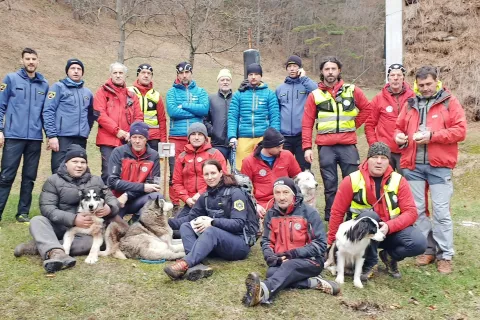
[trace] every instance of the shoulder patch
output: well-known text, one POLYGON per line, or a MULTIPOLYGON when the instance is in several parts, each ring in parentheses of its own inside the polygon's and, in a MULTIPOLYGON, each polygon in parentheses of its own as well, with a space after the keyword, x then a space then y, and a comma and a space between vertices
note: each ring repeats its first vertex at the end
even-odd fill
POLYGON ((5 83, 1 83, 0 86, 0 92, 2 92, 7 88, 7 84, 5 83))
POLYGON ((49 98, 47 99, 52 99, 56 96, 56 92, 52 91, 49 92, 47 97, 49 98))
POLYGON ((242 200, 239 200, 241 199, 235 201, 233 206, 234 206, 235 209, 239 211, 243 211, 245 209, 245 205, 243 200, 242 202, 242 200))

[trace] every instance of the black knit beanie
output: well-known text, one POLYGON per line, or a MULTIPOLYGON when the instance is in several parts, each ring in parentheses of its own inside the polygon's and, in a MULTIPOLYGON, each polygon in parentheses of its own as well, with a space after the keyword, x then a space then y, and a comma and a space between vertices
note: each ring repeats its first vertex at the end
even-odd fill
POLYGON ((67 151, 64 162, 66 163, 67 162, 73 158, 82 158, 86 160, 88 163, 86 150, 79 145, 75 144, 71 144, 67 150, 67 151))
POLYGON ((285 67, 288 67, 288 65, 293 64, 299 65, 297 66, 300 68, 302 68, 302 61, 300 57, 295 55, 293 55, 288 58, 286 64, 285 62, 285 67))
POLYGON ((264 133, 263 137, 262 146, 264 148, 272 148, 277 147, 284 143, 285 139, 283 135, 277 130, 275 128, 269 127, 264 133))
POLYGON ((273 189, 275 190, 276 187, 281 186, 286 186, 291 190, 294 195, 296 195, 297 191, 296 184, 295 186, 294 180, 288 177, 280 177, 274 182, 273 189))
POLYGON ((247 75, 252 73, 256 73, 261 75, 262 77, 263 75, 262 67, 259 64, 255 63, 251 63, 247 68, 247 75))
POLYGON ((84 69, 84 65, 79 59, 73 58, 71 60, 70 58, 67 62, 65 69, 66 74, 68 74, 68 71, 71 66, 71 65, 76 64, 80 66, 82 70, 82 75, 83 75, 85 70, 84 69))

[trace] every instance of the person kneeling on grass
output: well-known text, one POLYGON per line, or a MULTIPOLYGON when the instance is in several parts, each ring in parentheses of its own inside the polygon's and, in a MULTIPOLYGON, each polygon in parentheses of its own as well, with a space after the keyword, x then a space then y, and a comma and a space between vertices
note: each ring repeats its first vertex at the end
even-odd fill
MULTIPOLYGON (((25 255, 40 255, 44 261, 43 265, 48 274, 76 265, 76 259, 66 254, 60 241, 67 230, 73 227, 88 228, 92 225, 93 221, 90 213, 77 212, 81 198, 80 193, 82 189, 86 190, 94 188, 106 188, 100 177, 91 175, 87 162, 87 155, 85 149, 73 143, 67 151, 64 162, 59 167, 57 173, 50 176, 44 184, 40 196, 40 206, 41 216, 34 216, 30 222, 30 232, 33 238, 30 242, 17 245, 14 251, 16 258, 25 255)), ((114 195, 109 190, 105 196, 105 203, 102 209, 97 210, 95 214, 108 222, 114 220, 120 223, 124 222, 117 215, 119 208, 119 203, 114 195)), ((93 240, 91 236, 82 234, 75 237, 70 252, 71 256, 84 255, 89 253, 93 240)))
POLYGON ((336 282, 323 279, 320 275, 324 264, 324 256, 326 248, 326 238, 322 221, 316 209, 304 203, 302 195, 295 185, 293 179, 283 176, 275 181, 273 188, 275 204, 266 214, 264 224, 264 232, 262 237, 261 246, 266 263, 269 267, 267 271, 267 280, 261 281, 257 273, 250 273, 245 280, 247 291, 242 301, 246 306, 254 306, 260 303, 268 304, 277 293, 286 288, 297 288, 302 289, 307 288, 318 289, 328 294, 337 295, 340 291, 340 287, 336 282))
POLYGON ((192 281, 211 276, 214 270, 200 263, 208 256, 215 256, 232 261, 245 259, 250 251, 250 238, 257 236, 248 232, 247 210, 251 210, 255 216, 253 207, 249 209, 246 195, 238 185, 233 175, 222 172, 222 165, 216 160, 210 159, 203 164, 203 176, 207 185, 207 191, 200 196, 193 206, 188 215, 169 220, 169 224, 172 229, 180 229, 181 236, 186 254, 184 258, 169 266, 164 269, 165 273, 173 280, 179 279, 185 276, 188 280, 192 281))

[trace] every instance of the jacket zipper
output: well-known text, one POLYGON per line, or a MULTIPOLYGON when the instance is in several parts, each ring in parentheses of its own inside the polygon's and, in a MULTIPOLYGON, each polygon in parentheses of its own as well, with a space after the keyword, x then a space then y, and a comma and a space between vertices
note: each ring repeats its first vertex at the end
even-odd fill
POLYGON ((254 121, 255 107, 255 103, 256 93, 255 89, 252 89, 253 93, 252 91, 252 138, 256 137, 255 136, 255 126, 254 121))
POLYGON ((281 220, 279 223, 279 235, 281 244, 284 244, 283 238, 282 236, 284 231, 283 230, 283 224, 281 220))
MULTIPOLYGON (((294 135, 293 134, 293 110, 294 106, 293 95, 295 83, 293 83, 292 92, 292 96, 291 113, 290 118, 291 122, 290 129, 290 134, 294 135)), ((287 93, 287 98, 288 96, 288 91, 287 93)))
POLYGON ((289 222, 290 236, 290 242, 293 243, 293 232, 292 225, 292 221, 289 222))
POLYGON ((83 101, 80 96, 79 93, 79 89, 77 88, 76 87, 77 97, 79 100, 78 104, 80 108, 79 107, 78 118, 78 136, 81 136, 81 128, 80 124, 81 122, 81 114, 83 107, 83 101))
MULTIPOLYGON (((26 123, 30 124, 30 111, 32 102, 31 99, 31 86, 32 88, 31 84, 31 80, 29 78, 29 100, 28 117, 28 122, 26 123)), ((30 132, 28 128, 27 130, 27 140, 29 137, 29 132, 30 132)), ((25 100, 26 98, 26 92, 24 94, 25 96, 25 100)))
POLYGON ((194 155, 194 160, 193 158, 194 165, 195 181, 195 191, 199 192, 198 191, 198 186, 197 182, 198 176, 197 178, 196 163, 196 157, 197 153, 195 150, 194 155))

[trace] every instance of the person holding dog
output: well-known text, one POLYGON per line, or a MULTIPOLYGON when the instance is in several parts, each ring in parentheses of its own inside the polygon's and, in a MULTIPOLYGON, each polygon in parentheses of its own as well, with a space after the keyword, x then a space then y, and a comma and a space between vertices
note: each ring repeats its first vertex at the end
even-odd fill
POLYGON ((160 186, 154 178, 160 179, 160 165, 158 152, 153 149, 148 145, 149 133, 150 126, 144 122, 139 121, 133 123, 130 128, 129 137, 129 141, 126 145, 120 146, 114 149, 109 159, 108 184, 114 195, 118 197, 121 207, 119 214, 122 218, 127 214, 133 214, 132 223, 138 219, 140 209, 149 201, 159 197, 164 198, 160 193, 160 186))
MULTIPOLYGON (((169 220, 169 224, 172 229, 180 229, 181 236, 186 256, 182 259, 164 269, 165 273, 173 280, 184 277, 189 280, 195 281, 201 278, 209 277, 213 273, 212 269, 201 263, 207 256, 216 256, 229 261, 241 260, 245 259, 250 251, 250 239, 257 234, 249 234, 246 228, 248 216, 248 199, 238 184, 234 176, 224 171, 224 165, 215 159, 209 159, 203 163, 202 168, 203 177, 207 186, 207 191, 200 196, 186 216, 169 220)), ((253 204, 251 210, 254 211, 253 204)))
POLYGON ((320 82, 317 89, 312 92, 307 99, 302 124, 302 147, 305 152, 305 160, 311 164, 313 160, 312 139, 312 127, 316 127, 316 135, 315 142, 317 146, 320 170, 324 186, 325 204, 325 220, 329 222, 331 209, 338 187, 338 170, 336 166, 340 166, 343 178, 357 170, 360 162, 359 155, 356 145, 357 141, 356 129, 362 125, 368 116, 370 105, 368 100, 361 89, 356 85, 345 83, 341 78, 342 63, 336 57, 324 57, 320 64, 320 82))
POLYGON ((65 69, 67 76, 66 78, 57 82, 49 88, 49 92, 45 101, 43 109, 43 119, 45 131, 48 141, 48 149, 52 150, 51 163, 52 174, 56 173, 60 165, 64 160, 65 155, 68 149, 71 144, 76 144, 86 148, 87 140, 94 122, 93 101, 93 96, 91 90, 85 87, 83 78, 85 69, 83 63, 78 59, 73 58, 68 60, 65 69))
POLYGON ((273 184, 277 178, 284 176, 293 178, 301 172, 300 166, 291 152, 283 149, 283 145, 285 141, 284 137, 277 129, 270 127, 264 132, 263 139, 256 147, 253 153, 244 159, 241 172, 249 177, 253 184, 255 198, 257 202, 257 211, 260 218, 263 218, 267 210, 273 206, 273 184))
POLYGON ((361 281, 366 281, 373 276, 374 268, 378 260, 377 251, 379 247, 383 249, 379 254, 382 261, 385 265, 388 273, 394 278, 402 278, 397 263, 407 257, 412 257, 423 253, 426 248, 426 239, 422 234, 419 229, 413 226, 418 216, 413 196, 408 183, 406 179, 392 169, 389 162, 391 155, 390 149, 384 142, 376 142, 371 145, 368 151, 367 159, 360 165, 360 169, 345 177, 340 184, 332 208, 327 240, 329 248, 335 240, 336 233, 340 225, 344 220, 347 211, 352 212, 352 219, 358 219, 367 215, 378 221, 382 232, 387 236, 383 242, 372 241, 367 249, 361 277, 361 281))
POLYGON ((33 217, 30 222, 30 230, 33 240, 16 246, 13 254, 17 257, 28 255, 40 255, 43 261, 43 266, 47 273, 52 273, 75 266, 76 260, 72 256, 85 255, 89 253, 93 241, 90 235, 75 236, 70 252, 71 256, 66 255, 60 240, 68 229, 74 227, 89 228, 94 222, 89 212, 77 212, 81 199, 81 191, 92 188, 105 189, 105 205, 94 214, 109 221, 114 220, 121 223, 124 221, 118 218, 119 204, 115 196, 108 190, 100 177, 91 175, 88 165, 86 151, 80 145, 72 144, 67 151, 64 161, 60 166, 56 174, 51 175, 44 184, 40 196, 40 209, 41 215, 33 217))
POLYGON ((261 244, 264 258, 268 266, 266 279, 261 281, 259 275, 254 272, 249 274, 246 279, 246 293, 242 301, 245 305, 250 307, 260 304, 268 304, 282 290, 287 288, 312 289, 317 289, 329 294, 336 295, 340 292, 340 287, 336 282, 323 279, 320 275, 324 265, 324 256, 326 249, 326 238, 323 223, 316 209, 304 203, 302 195, 291 178, 281 177, 274 182, 273 189, 275 204, 267 213, 264 224, 264 229, 261 244))
POLYGON ((445 88, 437 77, 436 67, 424 66, 417 71, 414 86, 415 97, 407 101, 396 122, 395 140, 402 150, 401 167, 406 178, 413 192, 418 212, 418 218, 415 224, 428 240, 428 247, 424 254, 418 257, 416 263, 420 266, 428 265, 437 261, 437 270, 444 275, 453 272, 452 259, 454 255, 453 234, 453 224, 450 211, 451 200, 453 194, 452 171, 458 160, 458 143, 466 138, 467 123, 464 110, 457 99, 445 88), (429 188, 433 207, 432 221, 427 215, 427 201, 426 184, 429 188))
POLYGON ((215 159, 221 164, 223 172, 227 172, 226 160, 220 151, 212 147, 208 140, 207 127, 202 123, 192 123, 188 129, 188 143, 184 148, 175 161, 175 168, 173 176, 173 189, 175 193, 185 204, 182 210, 177 213, 176 217, 181 217, 186 216, 200 197, 208 188, 203 176, 202 166, 204 162, 210 159, 215 159))
POLYGON ((133 86, 127 88, 134 92, 139 100, 140 106, 144 116, 144 122, 149 125, 149 138, 148 143, 151 148, 158 152, 158 142, 167 142, 167 133, 165 108, 160 94, 157 90, 153 89, 153 84, 152 80, 153 76, 153 69, 151 65, 146 63, 141 63, 137 69, 137 78, 133 85, 133 86))

